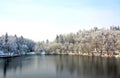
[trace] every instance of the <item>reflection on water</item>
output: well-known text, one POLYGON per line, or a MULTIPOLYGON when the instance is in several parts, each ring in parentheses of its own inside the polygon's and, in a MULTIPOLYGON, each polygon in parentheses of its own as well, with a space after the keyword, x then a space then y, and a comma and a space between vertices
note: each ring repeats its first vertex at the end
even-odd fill
POLYGON ((120 59, 110 58, 93 57, 77 56, 70 56, 64 57, 66 56, 59 56, 56 60, 57 64, 56 62, 57 72, 64 74, 62 73, 69 72, 70 75, 74 78, 120 78, 120 59))
MULTIPOLYGON (((18 70, 21 71, 22 70, 22 65, 25 64, 27 66, 28 63, 26 63, 26 64, 24 63, 25 61, 24 60, 25 60, 25 57, 17 57, 17 58, 4 58, 4 59, 0 59, 1 61, 0 61, 0 76, 2 76, 2 72, 3 72, 3 78, 9 78, 5 76, 7 75, 7 71, 9 73, 9 72, 13 72, 14 75, 14 72, 18 71, 18 70)), ((26 61, 27 61, 27 58, 26 61)), ((30 63, 29 64, 30 64, 30 63)), ((1 77, 0 77, 1 78, 1 77)))
POLYGON ((4 59, 0 59, 0 78, 120 78, 120 59, 110 58, 91 57, 81 56, 69 56, 65 55, 61 56, 57 55, 59 56, 32 56, 20 57, 4 59))

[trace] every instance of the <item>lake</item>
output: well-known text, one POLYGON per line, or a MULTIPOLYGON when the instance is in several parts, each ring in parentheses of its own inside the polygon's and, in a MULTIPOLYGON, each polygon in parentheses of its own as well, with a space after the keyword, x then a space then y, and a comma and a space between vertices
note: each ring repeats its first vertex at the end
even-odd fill
POLYGON ((38 55, 34 55, 32 56, 25 56, 12 58, 8 58, 4 59, 0 58, 0 78, 120 78, 120 59, 118 58, 107 58, 95 57, 79 56, 61 55, 50 55, 42 56, 38 55))

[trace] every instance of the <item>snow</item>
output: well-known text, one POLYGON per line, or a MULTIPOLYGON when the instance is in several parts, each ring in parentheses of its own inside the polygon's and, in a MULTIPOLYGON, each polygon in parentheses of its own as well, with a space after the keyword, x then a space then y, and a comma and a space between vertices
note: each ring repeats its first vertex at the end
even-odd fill
POLYGON ((45 55, 45 54, 44 50, 42 53, 41 51, 41 55, 45 55))
POLYGON ((2 51, 0 51, 0 55, 7 55, 2 51))
POLYGON ((31 52, 27 53, 29 55, 33 55, 37 53, 35 52, 31 52))

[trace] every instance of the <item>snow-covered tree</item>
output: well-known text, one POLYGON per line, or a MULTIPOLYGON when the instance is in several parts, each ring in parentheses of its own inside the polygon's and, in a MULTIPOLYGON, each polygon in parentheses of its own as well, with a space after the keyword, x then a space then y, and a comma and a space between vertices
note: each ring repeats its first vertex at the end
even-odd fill
POLYGON ((19 37, 16 36, 18 35, 13 36, 9 36, 6 32, 6 34, 0 37, 0 50, 4 52, 5 53, 10 54, 8 55, 15 54, 21 54, 19 55, 26 54, 28 52, 34 51, 35 42, 29 39, 23 38, 23 36, 19 37))

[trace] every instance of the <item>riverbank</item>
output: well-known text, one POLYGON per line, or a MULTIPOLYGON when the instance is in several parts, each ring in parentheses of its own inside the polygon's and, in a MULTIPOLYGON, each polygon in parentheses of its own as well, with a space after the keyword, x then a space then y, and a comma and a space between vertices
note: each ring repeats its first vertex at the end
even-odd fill
POLYGON ((43 54, 39 53, 32 52, 22 55, 4 55, 6 56, 0 55, 0 58, 4 58, 17 57, 28 55, 71 55, 84 56, 90 56, 93 57, 91 56, 104 57, 113 57, 117 58, 120 57, 120 54, 115 55, 111 54, 102 54, 102 55, 99 53, 71 53, 73 52, 67 53, 45 53, 43 54))
POLYGON ((13 56, 9 55, 3 56, 0 55, 0 58, 7 58, 14 57, 18 57, 22 55, 11 55, 13 56))
POLYGON ((68 55, 74 55, 87 56, 92 56, 105 57, 117 57, 115 58, 120 57, 120 54, 115 55, 111 54, 107 55, 109 54, 102 54, 102 55, 99 53, 93 54, 95 53, 68 53, 68 55))
POLYGON ((115 54, 117 55, 111 54, 106 54, 94 53, 75 53, 69 52, 71 53, 51 53, 47 55, 71 55, 84 56, 91 56, 104 57, 116 57, 114 58, 120 57, 120 54, 115 54))
POLYGON ((0 54, 0 58, 5 58, 18 57, 28 55, 36 55, 36 53, 34 52, 28 52, 30 53, 22 54, 11 54, 3 53, 1 56, 0 54))

